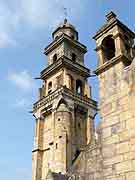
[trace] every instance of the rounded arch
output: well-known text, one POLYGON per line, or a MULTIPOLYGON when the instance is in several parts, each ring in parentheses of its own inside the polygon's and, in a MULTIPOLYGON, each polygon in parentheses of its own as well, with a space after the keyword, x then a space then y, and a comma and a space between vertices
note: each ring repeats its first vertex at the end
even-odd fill
POLYGON ((83 94, 83 84, 81 80, 79 79, 77 79, 76 82, 76 93, 79 94, 83 94))
POLYGON ((52 82, 51 80, 48 84, 48 94, 52 92, 52 82))
POLYGON ((114 35, 109 35, 103 39, 102 44, 102 49, 104 58, 104 62, 105 62, 113 58, 114 56, 115 58, 115 49, 116 51, 115 46, 115 42, 113 36, 114 35))
POLYGON ((75 53, 74 53, 71 54, 72 58, 72 60, 75 64, 77 57, 75 53))
POLYGON ((54 54, 53 57, 53 63, 56 62, 57 58, 57 54, 54 54))

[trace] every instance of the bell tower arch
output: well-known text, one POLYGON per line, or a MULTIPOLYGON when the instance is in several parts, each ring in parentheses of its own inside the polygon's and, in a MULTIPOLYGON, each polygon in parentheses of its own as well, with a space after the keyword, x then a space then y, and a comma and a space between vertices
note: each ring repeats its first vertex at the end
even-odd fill
POLYGON ((129 91, 130 89, 125 80, 125 75, 129 79, 128 71, 132 67, 131 63, 133 62, 134 56, 134 42, 135 34, 125 25, 119 20, 113 12, 111 12, 106 15, 107 20, 104 26, 98 31, 94 37, 96 44, 96 50, 98 58, 98 66, 95 72, 98 77, 99 83, 99 90, 100 102, 99 106, 101 119, 101 124, 100 128, 101 134, 101 141, 103 160, 103 175, 104 179, 111 179, 109 180, 118 179, 126 179, 131 180, 135 178, 135 174, 134 157, 133 142, 131 142, 135 137, 135 130, 133 134, 131 123, 133 127, 135 127, 133 124, 135 121, 134 114, 130 105, 131 99, 129 91))

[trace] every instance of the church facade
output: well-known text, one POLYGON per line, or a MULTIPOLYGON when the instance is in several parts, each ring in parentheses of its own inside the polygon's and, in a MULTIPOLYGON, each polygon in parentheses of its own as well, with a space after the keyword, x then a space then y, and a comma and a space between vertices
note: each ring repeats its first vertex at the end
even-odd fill
POLYGON ((91 75, 91 71, 84 65, 84 56, 87 51, 86 46, 79 42, 79 36, 76 28, 65 19, 56 29, 52 34, 53 40, 45 49, 44 52, 48 59, 48 66, 40 73, 40 77, 43 81, 42 87, 39 90, 39 100, 33 105, 33 113, 36 120, 34 143, 32 154, 32 180, 66 180, 70 179, 81 180, 135 180, 135 58, 135 53, 134 42, 135 34, 129 28, 119 21, 114 13, 111 12, 106 15, 107 21, 105 25, 98 31, 94 37, 96 44, 96 50, 98 58, 98 66, 95 72, 99 81, 99 91, 100 101, 98 106, 96 101, 92 99, 91 92, 92 88, 88 83, 88 79, 91 75), (99 127, 95 129, 94 124, 95 117, 99 110, 101 121, 99 127))

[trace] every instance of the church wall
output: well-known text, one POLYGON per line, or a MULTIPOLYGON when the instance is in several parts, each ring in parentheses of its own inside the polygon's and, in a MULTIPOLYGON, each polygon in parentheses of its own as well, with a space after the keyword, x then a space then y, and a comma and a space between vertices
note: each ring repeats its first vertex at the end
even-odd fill
POLYGON ((43 153, 39 151, 35 151, 37 152, 33 152, 32 155, 32 180, 41 180, 42 176, 42 157, 43 153))
POLYGON ((87 141, 87 129, 86 124, 87 126, 86 119, 87 121, 86 116, 86 114, 81 113, 77 108, 75 111, 75 134, 76 138, 75 142, 76 142, 78 148, 80 148, 80 145, 86 145, 87 141))
POLYGON ((42 164, 43 162, 42 169, 42 180, 44 180, 47 175, 48 174, 49 168, 52 168, 52 164, 51 163, 52 159, 50 158, 54 157, 50 155, 52 154, 51 147, 50 149, 46 149, 43 153, 42 164))
MULTIPOLYGON (((103 171, 104 179, 110 178, 110 180, 118 178, 118 179, 122 179, 131 180, 135 178, 135 170, 134 163, 135 151, 133 147, 133 141, 131 140, 135 138, 135 129, 132 127, 135 127, 135 119, 134 114, 130 107, 130 103, 131 99, 129 95, 130 88, 127 84, 124 79, 125 74, 127 73, 122 62, 117 64, 107 71, 99 75, 100 99, 100 113, 102 121, 101 124, 101 139, 103 159, 103 171)), ((132 97, 133 102, 135 97, 132 97)))
POLYGON ((54 134, 53 130, 54 132, 53 128, 54 126, 54 122, 53 117, 51 112, 50 114, 46 115, 44 119, 44 141, 43 145, 44 149, 46 149, 50 147, 50 145, 48 145, 54 141, 53 132, 54 134))
POLYGON ((71 174, 74 174, 70 176, 75 176, 75 179, 78 180, 78 179, 83 180, 103 180, 102 171, 102 158, 101 149, 99 145, 94 143, 87 147, 87 149, 81 152, 81 153, 74 164, 73 165, 70 171, 71 174))
POLYGON ((72 46, 72 48, 70 43, 66 43, 65 45, 64 52, 65 56, 72 60, 72 54, 73 52, 76 56, 76 62, 82 65, 84 65, 84 53, 83 53, 78 49, 77 48, 72 46))
POLYGON ((72 123, 73 125, 71 114, 70 112, 63 111, 59 111, 55 113, 55 141, 57 145, 55 152, 55 162, 58 164, 56 169, 60 172, 66 172, 67 168, 69 168, 70 165, 71 167, 72 155, 72 147, 71 147, 73 135, 72 130, 72 123))

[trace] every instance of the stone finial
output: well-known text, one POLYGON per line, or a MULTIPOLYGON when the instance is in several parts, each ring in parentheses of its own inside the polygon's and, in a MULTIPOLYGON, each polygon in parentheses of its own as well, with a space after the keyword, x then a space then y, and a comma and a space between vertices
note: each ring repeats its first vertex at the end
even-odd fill
POLYGON ((110 12, 106 15, 107 21, 109 21, 113 19, 117 19, 115 18, 117 17, 115 13, 111 11, 112 12, 110 12))
POLYGON ((67 22, 67 18, 64 19, 64 24, 68 23, 67 22))

